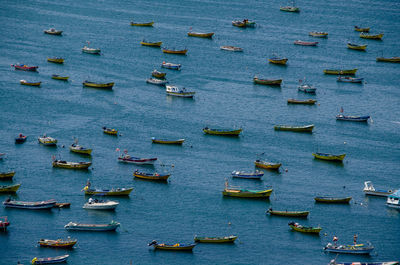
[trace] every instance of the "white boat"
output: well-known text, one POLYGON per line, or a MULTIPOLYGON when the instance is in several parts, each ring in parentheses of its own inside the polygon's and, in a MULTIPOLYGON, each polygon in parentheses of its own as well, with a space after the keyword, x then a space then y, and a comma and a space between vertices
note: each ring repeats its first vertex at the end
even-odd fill
POLYGON ((87 203, 85 203, 83 207, 84 209, 95 210, 115 210, 115 209, 119 204, 119 202, 113 201, 108 201, 110 200, 104 201, 98 201, 100 200, 90 198, 87 203))
POLYGON ((4 158, 5 154, 6 153, 0 153, 0 160, 4 158))
POLYGON ((113 221, 112 221, 108 224, 85 224, 73 222, 69 222, 68 224, 63 227, 68 230, 87 231, 112 231, 116 230, 116 228, 120 226, 120 223, 113 221))
POLYGON ((40 137, 38 137, 39 144, 40 143, 47 146, 55 146, 57 144, 57 140, 54 138, 44 135, 40 137))
POLYGON ((167 95, 175 96, 180 97, 189 98, 193 98, 193 97, 195 94, 195 92, 191 91, 187 91, 186 88, 182 87, 182 88, 175 86, 171 86, 167 85, 166 87, 166 91, 167 95))
POLYGON ((363 192, 367 195, 379 196, 386 197, 397 191, 395 190, 376 190, 373 185, 371 181, 368 181, 364 182, 364 187, 363 192))
POLYGON ((388 207, 394 208, 396 209, 400 209, 400 189, 392 194, 388 195, 387 202, 386 202, 388 207))
POLYGON ((165 86, 168 82, 167 80, 163 80, 155 78, 150 78, 146 80, 146 82, 152 84, 161 86, 165 86))
POLYGON ((82 49, 82 52, 92 54, 100 54, 101 50, 97 48, 91 48, 85 45, 82 49))
POLYGON ((304 80, 300 80, 300 85, 298 86, 298 90, 306 93, 310 93, 315 94, 316 92, 316 88, 314 86, 310 85, 305 82, 305 78, 304 80))
POLYGON ((242 48, 233 46, 221 46, 220 49, 223 50, 238 52, 242 52, 243 50, 242 48))

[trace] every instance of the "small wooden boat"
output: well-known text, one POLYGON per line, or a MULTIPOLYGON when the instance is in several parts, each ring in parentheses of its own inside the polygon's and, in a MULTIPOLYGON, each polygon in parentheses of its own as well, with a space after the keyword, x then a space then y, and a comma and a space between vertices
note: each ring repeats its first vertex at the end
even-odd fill
POLYGON ((38 242, 38 244, 42 247, 61 248, 71 248, 78 242, 76 241, 78 240, 69 238, 67 239, 59 239, 55 240, 47 239, 40 239, 38 242))
POLYGON ((275 125, 274 128, 276 130, 281 131, 285 131, 302 132, 308 132, 312 133, 314 126, 313 124, 309 125, 299 126, 281 125, 275 125))
POLYGON ((344 157, 345 159, 346 154, 342 154, 336 155, 332 154, 322 153, 316 152, 318 153, 313 153, 311 154, 315 157, 314 158, 323 160, 334 161, 343 161, 344 157))
POLYGON ((85 193, 85 195, 89 195, 106 196, 130 196, 128 195, 132 192, 133 188, 112 188, 111 190, 105 189, 91 189, 90 186, 85 186, 83 190, 85 193))
POLYGON ((220 46, 220 49, 223 50, 231 51, 236 52, 243 52, 243 49, 239 47, 231 46, 220 46))
POLYGON ((182 145, 185 140, 185 139, 170 140, 162 139, 157 139, 154 137, 150 138, 152 139, 152 143, 163 144, 180 145, 182 145))
POLYGON ((5 207, 15 208, 24 209, 41 210, 42 209, 51 209, 55 205, 56 201, 53 199, 45 201, 31 202, 17 201, 13 201, 10 199, 8 199, 2 203, 6 206, 5 207))
POLYGON ((376 61, 381 62, 385 62, 400 63, 400 57, 392 57, 388 58, 382 57, 378 57, 377 56, 376 61))
POLYGON ((179 50, 172 49, 162 48, 162 52, 165 53, 169 54, 173 54, 186 55, 187 51, 188 51, 187 49, 179 50))
POLYGON ((40 86, 41 84, 41 82, 29 82, 25 80, 20 80, 20 84, 22 85, 31 86, 40 86))
POLYGON ((54 257, 40 258, 35 257, 31 262, 33 264, 49 264, 60 263, 67 262, 69 255, 65 254, 67 255, 58 256, 54 257))
POLYGON ((32 71, 36 72, 39 67, 37 66, 30 66, 23 64, 17 64, 13 65, 10 65, 15 68, 15 70, 31 71, 32 71))
POLYGON ((8 229, 6 228, 10 225, 10 221, 9 223, 7 216, 2 216, 4 217, 0 217, 0 231, 4 231, 4 232, 8 229))
POLYGON ((170 174, 167 174, 151 173, 140 172, 137 170, 133 173, 134 177, 149 180, 153 180, 166 181, 170 176, 170 174))
POLYGON ((188 36, 192 37, 207 38, 212 38, 212 37, 214 34, 214 32, 208 33, 191 32, 190 32, 186 33, 188 34, 188 36))
POLYGON ((354 26, 354 30, 360 32, 369 32, 370 31, 370 27, 365 28, 357 27, 359 26, 354 26))
POLYGON ((67 81, 69 78, 69 76, 62 76, 55 74, 54 73, 51 77, 52 79, 59 80, 67 81))
POLYGON ((358 69, 348 69, 344 70, 338 69, 325 69, 322 71, 326 74, 339 75, 355 75, 358 69))
POLYGON ((168 82, 168 81, 164 79, 150 78, 146 80, 147 83, 160 86, 165 86, 168 82))
POLYGON ((166 85, 166 91, 167 95, 179 97, 188 98, 193 98, 195 94, 195 92, 193 91, 187 91, 185 87, 181 87, 169 85, 166 85))
POLYGON ((365 246, 364 244, 350 245, 333 245, 332 243, 328 243, 324 248, 325 251, 333 253, 346 254, 363 254, 368 255, 374 250, 373 246, 369 244, 365 246))
POLYGON ((0 180, 7 180, 12 179, 15 174, 15 171, 11 171, 9 172, 0 172, 0 180))
POLYGON ((0 185, 0 193, 16 193, 19 188, 21 184, 17 184, 13 185, 0 185))
POLYGON ((361 32, 359 36, 360 38, 369 39, 381 40, 384 34, 385 33, 375 34, 370 34, 361 32))
POLYGON ((375 189, 371 181, 368 181, 364 182, 364 187, 363 192, 367 195, 377 196, 386 197, 394 193, 397 190, 379 190, 375 189))
POLYGON ((121 224, 115 221, 112 221, 108 224, 86 224, 73 222, 69 222, 68 224, 64 226, 66 230, 83 231, 115 231, 120 225, 121 224))
POLYGON ((269 213, 271 215, 283 216, 288 217, 302 217, 307 218, 309 211, 278 211, 274 210, 271 208, 269 208, 266 213, 269 213))
POLYGON ((308 233, 319 234, 322 229, 322 228, 318 226, 319 227, 309 227, 298 224, 300 223, 294 222, 287 223, 288 224, 292 230, 304 233, 308 233))
POLYGON ((91 48, 87 46, 85 46, 82 48, 82 52, 90 54, 99 54, 101 53, 101 49, 97 48, 91 48))
POLYGON ((205 134, 215 135, 230 136, 239 136, 243 129, 242 128, 236 129, 224 129, 210 128, 206 127, 202 129, 205 134))
POLYGON ((93 210, 115 210, 115 209, 119 204, 119 202, 113 201, 103 201, 95 199, 90 198, 87 203, 85 203, 83 207, 84 209, 93 210))
POLYGON ((282 79, 260 79, 256 76, 253 77, 253 81, 255 84, 268 85, 273 85, 280 86, 282 82, 282 79))
POLYGON ((118 130, 110 128, 104 127, 102 127, 103 131, 103 133, 111 135, 116 135, 117 137, 118 133, 118 130))
POLYGON ((65 202, 67 203, 57 203, 52 207, 55 208, 70 208, 71 203, 65 202))
POLYGON ((27 136, 22 135, 24 134, 19 134, 15 139, 15 143, 24 143, 26 141, 27 137, 27 136))
POLYGON ((93 82, 86 80, 83 82, 83 86, 88 87, 97 88, 112 89, 113 85, 114 87, 114 82, 108 83, 99 83, 93 82))
POLYGON ((153 246, 155 250, 160 250, 179 251, 192 251, 196 244, 183 244, 179 243, 173 244, 167 244, 161 243, 163 244, 158 244, 157 241, 154 240, 147 245, 149 246, 153 246))
POLYGON ((237 236, 236 236, 230 235, 232 236, 216 237, 201 237, 195 236, 194 238, 194 242, 205 243, 234 243, 234 242, 237 238, 237 236))
POLYGON ((45 34, 54 35, 62 35, 62 32, 64 31, 59 31, 54 28, 49 28, 51 29, 45 30, 44 31, 45 34))
POLYGON ((328 37, 328 33, 326 32, 309 32, 309 36, 321 38, 325 38, 328 37))
POLYGON ((346 121, 361 122, 368 122, 368 118, 369 120, 370 116, 346 116, 342 114, 338 114, 337 116, 336 114, 336 120, 346 121))
POLYGON ((42 137, 38 137, 38 139, 39 143, 40 143, 46 146, 56 146, 57 142, 57 139, 44 135, 42 137))
POLYGON ((69 148, 71 152, 87 155, 91 155, 92 149, 86 148, 76 143, 72 143, 74 144, 71 144, 69 148))
POLYGON ((338 204, 336 203, 343 204, 348 204, 352 198, 353 197, 341 197, 323 196, 318 196, 320 197, 316 197, 313 199, 317 202, 324 203, 329 203, 338 204))
POLYGON ((313 105, 318 101, 313 99, 302 100, 292 99, 288 99, 287 102, 289 104, 298 104, 313 105))
POLYGON ((347 43, 347 47, 350 49, 356 50, 365 51, 367 47, 367 45, 360 45, 352 43, 347 43))
POLYGON ((143 46, 157 47, 161 47, 162 43, 161 41, 159 42, 150 42, 143 40, 139 43, 143 46))
POLYGON ((286 65, 286 64, 288 60, 287 58, 276 57, 272 57, 268 59, 269 62, 274 64, 285 65, 286 65))
POLYGON ((264 172, 262 171, 257 170, 253 172, 235 171, 234 170, 231 174, 233 175, 231 176, 235 178, 252 179, 260 179, 264 174, 264 172))
POLYGON ((273 190, 274 189, 270 188, 263 190, 255 190, 241 189, 236 187, 228 186, 228 185, 227 181, 225 184, 225 188, 222 192, 223 196, 235 197, 248 198, 261 198, 265 199, 269 198, 273 190))
POLYGON ((398 209, 400 209, 400 190, 397 191, 387 196, 387 198, 386 205, 391 208, 398 209))
POLYGON ((279 169, 281 165, 281 163, 273 163, 265 161, 257 160, 256 159, 254 163, 256 167, 261 168, 272 170, 279 170, 279 169))
POLYGON ((156 70, 155 68, 152 73, 152 76, 159 79, 164 79, 166 75, 167 74, 156 70))
POLYGON ((158 158, 145 158, 133 157, 126 153, 119 155, 118 160, 120 162, 127 163, 131 163, 141 165, 153 165, 157 159, 158 158))
POLYGON ((297 39, 294 43, 295 45, 310 46, 317 46, 319 42, 309 42, 298 40, 297 39))
POLYGON ((249 21, 248 19, 244 19, 243 21, 238 20, 232 21, 232 25, 238 27, 244 28, 249 27, 254 28, 256 25, 257 24, 253 21, 249 21))
POLYGON ((162 68, 170 69, 175 70, 180 70, 181 68, 181 64, 168 63, 164 62, 161 65, 162 68))
POLYGON ((70 162, 59 160, 53 160, 52 164, 54 168, 55 167, 69 169, 87 169, 93 164, 90 162, 70 162))
POLYGON ((337 82, 354 83, 362 83, 364 79, 365 78, 355 78, 348 76, 340 76, 337 78, 337 82))
POLYGON ((53 57, 51 58, 47 58, 47 61, 50 62, 59 64, 63 64, 64 63, 64 59, 59 57, 53 57))
POLYGON ((154 23, 153 21, 151 22, 130 22, 131 27, 132 26, 147 27, 152 27, 154 23))
POLYGON ((294 6, 284 6, 280 7, 281 12, 282 11, 289 12, 300 12, 300 9, 298 7, 294 6))
POLYGON ((332 259, 328 265, 399 265, 400 263, 400 261, 395 261, 377 262, 336 262, 336 259, 332 259))
POLYGON ((298 91, 300 91, 306 93, 315 94, 317 88, 315 87, 310 84, 305 83, 305 81, 302 81, 298 87, 298 91))

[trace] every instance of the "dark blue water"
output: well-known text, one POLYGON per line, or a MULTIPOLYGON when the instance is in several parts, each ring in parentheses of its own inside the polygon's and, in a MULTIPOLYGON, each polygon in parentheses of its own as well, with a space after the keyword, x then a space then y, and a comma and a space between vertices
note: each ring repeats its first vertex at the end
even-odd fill
MULTIPOLYGON (((44 212, 0 208, 0 216, 8 216, 11 223, 8 232, 0 234, 0 264, 14 264, 19 260, 26 264, 34 257, 54 256, 69 253, 69 264, 169 264, 327 264, 335 255, 323 253, 322 248, 336 233, 340 243, 350 244, 356 232, 361 243, 369 241, 377 248, 371 257, 339 256, 340 261, 371 261, 399 259, 400 212, 386 207, 384 198, 366 198, 362 191, 364 181, 371 180, 378 188, 400 188, 399 172, 400 168, 400 64, 376 63, 376 56, 400 56, 400 3, 395 1, 300 1, 301 14, 293 14, 279 11, 280 1, 90 1, 17 1, 0 2, 0 101, 0 152, 8 153, 6 159, 0 162, 0 171, 16 170, 14 183, 22 183, 15 199, 33 201, 53 198, 61 202, 71 202, 71 208, 44 212), (223 198, 221 192, 232 170, 253 170, 253 162, 261 152, 265 160, 281 162, 283 169, 280 173, 266 171, 262 181, 228 179, 232 185, 258 190, 272 184, 274 191, 269 201, 223 198), (120 203, 115 213, 87 211, 81 208, 87 199, 81 190, 89 177, 95 187, 135 187, 130 197, 117 199, 120 203), (144 82, 163 61, 183 64, 181 72, 166 70, 169 83, 185 86, 198 92, 194 100, 167 97, 163 89, 144 82), (190 243, 195 234, 207 236, 239 235, 234 245, 197 245, 192 253, 155 252, 146 245, 153 239, 168 243, 190 243), (68 152, 74 137, 78 137, 81 144, 93 148, 92 167, 87 173, 51 168, 51 155, 57 155, 68 161, 86 161, 90 159, 68 152), (324 227, 320 238, 290 231, 287 223, 293 219, 266 216, 265 211, 270 208, 311 211, 308 220, 297 220, 303 224, 324 227), (106 223, 112 220, 120 222, 122 227, 114 233, 65 232, 64 225, 71 221, 87 223, 106 223), (175 167, 163 167, 158 164, 153 168, 118 164, 116 148, 128 149, 131 154, 143 157, 158 157, 160 162, 175 167), (336 83, 336 77, 323 75, 324 68, 358 68, 357 76, 366 78, 365 85, 336 83), (42 238, 64 238, 68 236, 79 239, 77 247, 70 251, 38 248, 37 241, 42 238), (203 135, 201 129, 206 126, 241 127, 245 130, 238 139, 203 135), (165 184, 132 179, 135 168, 146 171, 172 172, 171 180, 165 184), (188 56, 165 55, 158 49, 139 46, 143 38, 153 41, 162 41, 167 48, 189 48, 188 56), (316 124, 313 135, 273 131, 274 124, 311 124, 316 124), (324 194, 354 197, 351 205, 320 205, 314 203, 313 196, 324 194), (369 125, 338 122, 334 118, 342 106, 347 114, 372 115, 369 125), (317 151, 347 154, 343 165, 314 160, 311 153, 317 151), (353 29, 353 25, 370 26, 372 32, 384 32, 383 41, 361 40, 353 29), (328 31, 330 37, 319 40, 319 47, 304 47, 292 45, 294 40, 316 41, 307 35, 309 31, 328 31), (284 78, 283 88, 252 85, 254 74, 266 78, 284 78), (305 77, 318 88, 316 97, 297 93, 298 80, 305 77), (184 146, 151 145, 151 136, 170 138, 186 138, 184 146), (116 83, 113 92, 81 87, 82 80, 116 83), (259 26, 254 29, 232 28, 231 20, 244 18, 254 19, 259 26), (319 100, 317 106, 293 106, 285 104, 288 98, 311 98, 319 100), (58 148, 43 147, 37 143, 37 137, 44 133, 59 139, 58 148), (39 66, 39 73, 15 71, 9 65, 17 62, 39 66), (267 58, 275 53, 290 58, 286 67, 268 64, 267 58), (103 50, 101 56, 82 54, 80 50, 87 41, 103 50), (190 26, 195 31, 216 33, 212 40, 186 37, 190 26), (368 45, 366 52, 353 51, 346 48, 347 41, 368 45), (155 21, 154 28, 135 28, 128 24, 133 19, 140 22, 155 21), (222 44, 243 47, 244 53, 231 53, 218 49, 222 44), (113 137, 102 133, 101 126, 117 128, 123 136, 113 137), (40 88, 20 86, 19 79, 44 82, 40 88), (62 37, 43 34, 50 26, 65 31, 62 37), (29 136, 24 145, 14 145, 14 137, 21 132, 29 136), (65 65, 46 63, 46 57, 65 57, 65 65), (69 83, 50 79, 51 74, 69 75, 69 83)), ((8 196, 0 195, 1 202, 8 196)))

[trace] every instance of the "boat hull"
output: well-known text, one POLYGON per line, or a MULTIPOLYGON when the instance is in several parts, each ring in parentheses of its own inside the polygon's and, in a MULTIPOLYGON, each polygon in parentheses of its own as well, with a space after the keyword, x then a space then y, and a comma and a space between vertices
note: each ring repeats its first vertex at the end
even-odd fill
POLYGON ((52 75, 52 77, 51 78, 56 80, 60 80, 67 81, 69 78, 69 76, 62 76, 56 75, 52 75))
POLYGON ((400 57, 396 57, 386 58, 382 57, 378 57, 377 56, 376 61, 381 62, 387 62, 396 63, 400 63, 400 57))
POLYGON ((154 249, 157 250, 177 251, 192 251, 196 244, 186 245, 182 245, 177 246, 173 245, 159 244, 155 245, 153 245, 154 249))
POLYGON ((315 125, 299 126, 290 126, 280 125, 276 125, 275 127, 274 125, 274 130, 280 131, 284 131, 301 132, 307 132, 312 133, 314 126, 315 125))
POLYGON ((152 27, 154 23, 154 22, 138 23, 131 22, 130 24, 131 26, 146 27, 152 27))
POLYGON ((254 76, 253 81, 255 84, 266 85, 273 85, 280 86, 282 82, 282 79, 270 79, 272 80, 264 79, 259 79, 255 77, 254 76))
POLYGON ((170 140, 154 139, 152 139, 152 143, 163 144, 178 145, 182 145, 185 140, 186 139, 170 140))
POLYGON ((83 149, 77 148, 72 147, 74 146, 70 146, 70 151, 76 153, 87 155, 91 155, 92 149, 82 148, 83 149))
POLYGON ((115 210, 119 203, 115 202, 111 203, 110 202, 108 203, 92 203, 94 204, 89 203, 85 203, 83 207, 83 209, 92 210, 115 210))
POLYGON ((281 168, 281 163, 271 163, 263 161, 255 161, 254 163, 256 167, 270 170, 279 170, 280 166, 281 168))
POLYGON ((366 50, 367 46, 368 45, 356 45, 348 43, 347 46, 349 49, 364 51, 366 50))
POLYGON ((313 153, 314 158, 322 160, 333 161, 343 161, 344 157, 345 159, 346 154, 335 155, 329 154, 317 153, 313 153))
POLYGON ((209 33, 202 33, 192 32, 188 32, 188 36, 192 37, 207 38, 212 38, 214 34, 213 32, 209 33))
POLYGON ((31 263, 34 264, 48 264, 61 263, 66 262, 69 256, 70 255, 64 255, 62 256, 53 257, 45 258, 34 258, 31 263))
POLYGON ((339 198, 327 197, 316 197, 314 198, 316 202, 323 203, 340 204, 348 204, 352 198, 352 197, 339 198))
POLYGON ((1 186, 0 187, 0 193, 16 193, 19 188, 21 184, 15 184, 17 185, 1 186))
POLYGON ((351 247, 345 248, 329 247, 325 247, 324 250, 328 252, 334 253, 345 254, 355 254, 364 255, 368 255, 372 252, 374 248, 373 247, 361 248, 353 247, 352 249, 351 247))
POLYGON ((359 37, 362 38, 366 39, 370 39, 381 40, 384 34, 383 33, 379 34, 372 35, 368 34, 360 33, 359 37))
POLYGON ((135 172, 133 173, 134 177, 142 179, 158 181, 167 181, 170 176, 170 174, 167 174, 163 175, 155 173, 153 174, 148 174, 139 172, 135 172))
POLYGON ((89 195, 108 196, 130 196, 128 195, 132 192, 133 188, 126 188, 128 189, 112 190, 89 190, 91 189, 85 190, 85 195, 89 195))
POLYGON ((120 225, 119 223, 105 224, 81 224, 71 222, 64 226, 66 230, 77 231, 92 231, 96 232, 109 231, 115 231, 120 225))
POLYGON ((242 129, 232 130, 224 130, 214 129, 204 128, 203 131, 206 134, 214 135, 229 136, 239 136, 239 135, 242 131, 242 129))
POLYGON ((292 99, 288 99, 287 102, 289 104, 298 104, 309 105, 313 105, 318 101, 316 100, 311 99, 307 100, 300 100, 292 99))
POLYGON ((187 49, 181 50, 176 50, 162 49, 163 53, 172 54, 182 55, 186 55, 187 51, 188 51, 187 49))
POLYGON ((161 47, 162 43, 163 42, 146 42, 142 41, 139 43, 143 46, 157 47, 161 47))
POLYGON ((45 240, 41 240, 38 242, 41 247, 59 248, 72 248, 77 242, 77 240, 70 240, 66 241, 62 240, 51 240, 43 239, 45 240))
POLYGON ((64 59, 60 58, 47 58, 47 61, 50 62, 59 64, 63 64, 64 63, 64 59))
POLYGON ((1 172, 0 175, 0 180, 12 179, 15 174, 15 171, 10 171, 12 172, 1 172))
POLYGON ((71 162, 67 162, 53 161, 52 163, 53 167, 69 169, 80 169, 84 170, 89 168, 90 167, 92 163, 90 162, 77 162, 79 163, 71 162))
POLYGON ((120 162, 126 163, 130 163, 140 165, 154 165, 154 164, 157 159, 158 158, 127 158, 119 157, 118 160, 120 162))
POLYGON ((265 190, 259 191, 261 190, 253 190, 255 191, 249 190, 242 190, 230 189, 226 189, 221 193, 225 196, 233 197, 248 198, 269 198, 273 190, 271 189, 265 190))
POLYGON ((279 59, 269 58, 271 59, 268 59, 269 62, 274 64, 285 65, 286 65, 286 64, 288 60, 287 58, 279 59))
POLYGON ((369 120, 370 116, 345 116, 340 114, 336 116, 336 120, 344 121, 361 122, 368 122, 368 118, 369 120))
POLYGON ((304 233, 319 234, 322 229, 323 228, 317 227, 300 227, 293 225, 289 225, 291 229, 295 231, 304 233))
POLYGON ((40 86, 41 84, 41 82, 28 82, 24 80, 21 80, 20 83, 21 85, 32 86, 40 86))
POLYGON ((41 210, 46 209, 51 209, 56 203, 56 201, 54 200, 48 200, 50 201, 34 202, 26 202, 14 201, 6 202, 8 201, 3 202, 3 204, 5 207, 22 209, 41 210))
POLYGON ((237 236, 218 237, 197 237, 197 236, 194 238, 194 242, 205 243, 234 243, 234 242, 237 238, 237 236))
POLYGON ((326 74, 337 75, 355 75, 358 69, 341 70, 331 69, 325 69, 322 71, 326 74))
POLYGON ((306 218, 308 216, 309 212, 310 211, 282 211, 268 210, 267 213, 269 213, 271 215, 281 216, 288 217, 301 217, 306 218))
POLYGON ((88 87, 95 88, 112 89, 114 85, 114 82, 108 83, 95 83, 84 81, 83 84, 83 86, 88 87))

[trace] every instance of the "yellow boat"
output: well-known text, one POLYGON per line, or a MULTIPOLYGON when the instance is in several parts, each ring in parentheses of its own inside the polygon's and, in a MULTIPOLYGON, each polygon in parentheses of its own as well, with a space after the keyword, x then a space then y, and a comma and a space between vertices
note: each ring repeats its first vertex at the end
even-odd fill
POLYGON ((118 130, 113 129, 104 127, 101 129, 103 129, 103 133, 111 135, 118 135, 118 130))
POLYGON ((181 50, 175 50, 163 48, 163 50, 162 48, 163 53, 172 54, 187 55, 186 54, 188 50, 187 49, 181 50))
POLYGON ((157 241, 154 240, 147 245, 149 246, 153 246, 155 250, 160 250, 179 251, 192 251, 193 249, 196 245, 196 243, 194 244, 182 244, 178 243, 171 245, 172 244, 167 244, 161 243, 163 244, 158 244, 157 241))
POLYGON ((273 57, 274 58, 270 58, 267 60, 271 63, 283 65, 287 65, 286 64, 288 60, 289 59, 285 58, 273 57))
POLYGON ((360 45, 349 43, 348 42, 347 47, 350 49, 356 50, 360 50, 365 51, 367 47, 367 45, 360 45))
POLYGON ((38 242, 41 247, 45 247, 62 248, 71 248, 78 242, 76 241, 78 240, 69 238, 65 240, 61 239, 54 240, 48 239, 40 239, 40 241, 38 242))
POLYGON ((64 63, 64 59, 62 58, 56 57, 52 57, 54 58, 47 58, 47 61, 50 62, 59 64, 63 64, 64 63))
POLYGON ((212 38, 212 37, 214 34, 214 32, 209 33, 205 33, 191 32, 186 33, 189 34, 187 35, 193 37, 208 38, 212 38))
POLYGON ((83 86, 95 88, 103 88, 112 89, 113 85, 114 87, 114 82, 108 83, 99 83, 91 82, 86 80, 83 82, 83 86))
POLYGON ((385 33, 375 34, 367 34, 362 32, 362 34, 361 32, 359 36, 360 38, 371 39, 378 39, 378 40, 382 39, 382 38, 384 34, 385 33))
POLYGON ((69 76, 62 76, 54 74, 53 74, 51 78, 53 79, 67 81, 69 78, 69 76))
POLYGON ((376 61, 383 62, 385 62, 400 63, 400 57, 392 57, 388 58, 382 57, 378 57, 377 56, 376 61))
POLYGON ((254 163, 256 167, 261 168, 273 170, 279 170, 279 169, 281 165, 281 163, 272 163, 264 161, 258 160, 257 159, 254 163))
POLYGON ((91 155, 92 149, 85 148, 79 145, 74 143, 75 144, 72 144, 69 148, 71 152, 79 153, 80 154, 91 155))
POLYGON ((162 43, 163 42, 148 42, 144 40, 139 43, 143 46, 159 47, 161 47, 162 43))
POLYGON ((40 143, 46 146, 56 146, 57 142, 57 139, 44 135, 40 137, 38 137, 39 144, 40 143))
POLYGON ((299 224, 294 222, 290 222, 288 225, 290 226, 292 230, 304 233, 308 233, 319 234, 322 229, 322 228, 318 226, 319 227, 309 227, 303 226, 299 224))
POLYGON ((15 174, 15 171, 11 171, 9 172, 0 172, 0 180, 11 179, 12 179, 15 174))
POLYGON ((53 167, 56 167, 70 169, 88 169, 91 165, 93 163, 89 162, 70 162, 58 160, 54 160, 52 163, 53 167))
POLYGON ((40 86, 41 84, 41 82, 29 82, 25 80, 20 80, 20 84, 22 85, 33 86, 40 86))
POLYGON ((361 28, 357 26, 354 26, 355 31, 362 32, 369 32, 370 31, 370 27, 365 28, 361 28))
POLYGON ((165 144, 182 145, 185 140, 186 139, 171 140, 157 139, 154 137, 152 137, 152 143, 165 144))
POLYGON ((218 237, 201 237, 195 236, 194 238, 194 242, 205 243, 233 243, 237 238, 237 236, 230 235, 232 236, 218 237))
POLYGON ((130 22, 130 25, 133 26, 149 27, 152 27, 154 23, 155 22, 151 22, 141 23, 130 22))
POLYGON ((332 161, 343 161, 344 157, 345 159, 346 154, 335 155, 331 154, 321 153, 312 153, 313 156, 317 159, 332 161))
POLYGON ((241 127, 240 129, 233 130, 227 129, 213 129, 206 127, 204 129, 203 127, 203 132, 207 134, 214 135, 232 136, 239 136, 239 135, 242 131, 241 127))
POLYGON ((1 185, 0 188, 0 193, 15 193, 19 188, 21 184, 16 184, 14 185, 1 185))
POLYGON ((326 74, 339 75, 355 75, 358 69, 339 70, 337 69, 325 69, 322 71, 326 74))
POLYGON ((325 38, 329 35, 328 34, 327 32, 309 32, 309 35, 314 37, 325 38))
POLYGON ((166 73, 158 71, 155 69, 154 69, 152 73, 152 76, 157 78, 160 79, 164 79, 166 75, 166 73))
POLYGON ((257 190, 237 189, 233 188, 225 188, 222 193, 225 196, 233 197, 252 198, 269 198, 273 190, 274 189, 258 190, 257 190))

